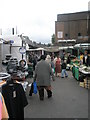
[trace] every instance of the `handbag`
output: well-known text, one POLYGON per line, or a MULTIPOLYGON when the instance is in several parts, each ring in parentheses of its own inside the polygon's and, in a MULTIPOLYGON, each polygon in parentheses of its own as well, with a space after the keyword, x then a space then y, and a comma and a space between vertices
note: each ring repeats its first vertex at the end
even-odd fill
POLYGON ((37 86, 36 82, 33 82, 33 93, 36 94, 37 94, 37 86))

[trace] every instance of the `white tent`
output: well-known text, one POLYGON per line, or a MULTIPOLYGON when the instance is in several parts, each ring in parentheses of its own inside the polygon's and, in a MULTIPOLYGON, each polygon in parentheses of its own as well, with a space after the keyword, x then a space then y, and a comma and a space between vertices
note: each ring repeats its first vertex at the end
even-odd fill
POLYGON ((34 49, 27 49, 27 51, 42 51, 43 50, 44 51, 46 49, 42 48, 38 48, 34 49))
POLYGON ((66 46, 64 47, 59 47, 59 50, 68 49, 69 48, 73 49, 73 46, 66 46))
POLYGON ((72 40, 67 39, 69 40, 58 40, 58 43, 63 42, 67 43, 68 42, 76 42, 76 39, 70 39, 72 40))
POLYGON ((79 44, 77 44, 73 47, 76 48, 90 48, 90 43, 83 43, 79 44))

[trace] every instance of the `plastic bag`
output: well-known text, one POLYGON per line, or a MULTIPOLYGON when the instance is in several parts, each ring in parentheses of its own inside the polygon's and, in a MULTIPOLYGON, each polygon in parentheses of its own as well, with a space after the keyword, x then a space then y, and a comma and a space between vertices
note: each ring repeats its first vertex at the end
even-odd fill
POLYGON ((33 82, 33 93, 36 94, 37 94, 37 86, 36 82, 33 82))
POLYGON ((53 68, 52 67, 52 72, 55 73, 55 69, 53 68))

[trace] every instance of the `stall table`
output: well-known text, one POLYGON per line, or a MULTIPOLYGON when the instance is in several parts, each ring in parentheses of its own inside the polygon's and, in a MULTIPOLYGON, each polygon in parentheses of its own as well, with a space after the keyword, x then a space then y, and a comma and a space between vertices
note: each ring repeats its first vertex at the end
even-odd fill
MULTIPOLYGON (((85 85, 85 89, 86 88, 90 89, 90 71, 85 71, 85 69, 79 68, 79 73, 84 75, 85 77, 84 81, 85 85)), ((88 67, 87 66, 87 68, 88 68, 88 67)))

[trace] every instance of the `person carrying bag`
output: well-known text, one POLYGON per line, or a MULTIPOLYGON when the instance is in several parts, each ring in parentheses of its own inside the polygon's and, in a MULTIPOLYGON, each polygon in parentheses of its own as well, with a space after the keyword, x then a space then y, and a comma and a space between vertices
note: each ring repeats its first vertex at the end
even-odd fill
POLYGON ((32 96, 32 93, 37 94, 37 85, 35 81, 31 84, 31 88, 29 92, 29 96, 32 96))
POLYGON ((44 100, 44 89, 46 89, 48 98, 52 97, 51 82, 51 75, 52 77, 53 82, 55 80, 54 77, 52 70, 50 66, 45 60, 45 55, 41 55, 41 59, 37 64, 35 70, 34 82, 35 81, 36 81, 38 90, 39 92, 39 96, 40 100, 44 100))

